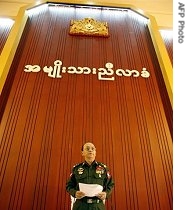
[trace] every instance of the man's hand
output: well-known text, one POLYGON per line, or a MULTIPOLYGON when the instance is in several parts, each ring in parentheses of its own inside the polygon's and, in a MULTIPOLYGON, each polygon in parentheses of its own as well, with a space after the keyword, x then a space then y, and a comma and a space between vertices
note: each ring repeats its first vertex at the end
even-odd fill
POLYGON ((75 197, 77 198, 75 199, 80 199, 84 197, 85 195, 85 193, 80 191, 76 191, 75 197))
POLYGON ((106 192, 102 192, 98 194, 97 197, 102 200, 106 199, 106 192))

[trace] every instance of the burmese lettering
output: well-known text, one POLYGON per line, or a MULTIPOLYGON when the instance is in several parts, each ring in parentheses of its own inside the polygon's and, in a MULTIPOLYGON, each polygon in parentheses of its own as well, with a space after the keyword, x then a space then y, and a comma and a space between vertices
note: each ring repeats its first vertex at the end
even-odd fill
MULTIPOLYGON (((178 23, 178 41, 179 43, 183 43, 184 41, 184 34, 185 22, 184 20, 179 20, 178 23)), ((180 17, 182 19, 185 17, 185 6, 184 4, 179 2, 179 6, 178 8, 179 12, 178 14, 180 17)))
MULTIPOLYGON (((76 67, 72 66, 66 67, 62 66, 63 62, 59 60, 55 60, 57 61, 54 61, 54 66, 45 66, 43 67, 43 71, 48 74, 49 77, 56 78, 62 78, 62 74, 66 73, 71 74, 97 74, 99 80, 103 80, 114 81, 115 79, 114 73, 115 75, 122 77, 122 76, 127 77, 137 77, 142 76, 140 77, 146 78, 150 77, 150 74, 144 66, 140 72, 134 69, 133 70, 125 69, 127 70, 121 69, 113 70, 113 64, 109 62, 108 61, 105 65, 106 68, 98 68, 98 70, 97 72, 97 68, 81 67, 76 67)), ((36 72, 34 73, 41 71, 41 67, 38 65, 25 65, 25 67, 24 71, 27 72, 36 72)))

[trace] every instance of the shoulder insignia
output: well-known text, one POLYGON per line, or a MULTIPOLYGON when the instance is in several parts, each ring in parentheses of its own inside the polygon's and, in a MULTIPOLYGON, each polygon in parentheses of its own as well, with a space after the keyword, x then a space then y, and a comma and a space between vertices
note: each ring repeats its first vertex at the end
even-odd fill
POLYGON ((82 163, 79 163, 73 166, 73 168, 77 167, 78 166, 83 165, 83 161, 82 163))

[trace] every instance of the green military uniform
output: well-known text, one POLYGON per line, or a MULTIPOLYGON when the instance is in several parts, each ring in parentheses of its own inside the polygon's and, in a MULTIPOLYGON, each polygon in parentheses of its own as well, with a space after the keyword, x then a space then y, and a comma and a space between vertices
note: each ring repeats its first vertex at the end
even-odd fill
MULTIPOLYGON (((90 165, 86 162, 80 163, 73 167, 71 176, 67 182, 66 187, 67 192, 69 192, 74 198, 75 196, 76 191, 79 191, 79 183, 90 184, 98 184, 102 186, 103 187, 103 191, 106 192, 106 197, 107 199, 110 195, 114 186, 114 183, 112 178, 107 167, 102 163, 100 163, 95 161, 90 165)), ((81 199, 76 199, 76 201, 73 206, 73 210, 105 210, 105 206, 103 202, 103 201, 96 197, 85 197, 81 199)))

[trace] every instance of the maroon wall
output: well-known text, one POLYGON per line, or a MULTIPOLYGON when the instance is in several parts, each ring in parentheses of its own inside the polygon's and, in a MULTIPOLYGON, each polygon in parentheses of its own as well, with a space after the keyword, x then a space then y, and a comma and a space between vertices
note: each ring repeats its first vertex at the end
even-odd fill
MULTIPOLYGON (((160 91, 167 95, 161 72, 145 21, 141 21, 131 10, 123 11, 88 9, 58 6, 56 7, 44 7, 41 11, 31 15, 27 24, 12 65, 9 76, 10 80, 6 87, 10 93, 3 111, 0 132, 0 152, 1 156, 0 169, 0 209, 57 209, 66 210, 70 209, 70 198, 65 189, 65 183, 69 176, 72 166, 76 163, 82 161, 80 151, 82 143, 88 140, 94 142, 97 148, 97 160, 106 163, 110 168, 115 181, 115 189, 110 199, 107 203, 107 209, 126 209, 133 210, 160 209, 168 210, 172 209, 172 139, 167 118, 172 116, 166 115, 160 91), (25 65, 53 66, 54 60, 62 60, 65 67, 74 66, 87 66, 91 68, 104 68, 107 62, 113 63, 114 71, 119 68, 126 69, 137 69, 140 73, 144 66, 150 73, 150 78, 136 77, 121 77, 114 74, 114 81, 98 79, 98 74, 76 74, 62 73, 62 78, 53 78, 43 71, 37 72, 24 72, 25 65), (92 17, 98 20, 109 22, 110 38, 79 36, 69 36, 69 24, 71 19, 81 19, 87 17, 92 17)), ((169 102, 167 108, 172 109, 169 102)))

